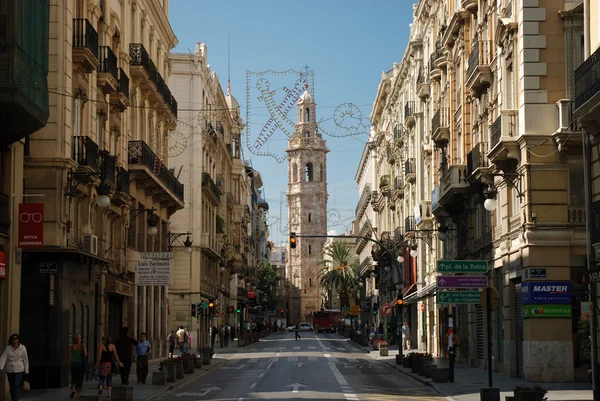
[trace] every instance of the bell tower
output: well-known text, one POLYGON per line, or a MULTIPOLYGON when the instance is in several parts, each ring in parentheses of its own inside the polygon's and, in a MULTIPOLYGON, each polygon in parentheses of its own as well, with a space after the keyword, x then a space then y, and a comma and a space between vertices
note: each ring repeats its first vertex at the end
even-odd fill
MULTIPOLYGON (((327 235, 327 193, 326 156, 329 150, 326 146, 326 142, 318 131, 316 116, 316 103, 305 85, 305 91, 298 101, 298 114, 295 132, 289 140, 286 151, 288 155, 288 230, 299 235, 327 235)), ((290 324, 312 321, 311 314, 321 309, 321 299, 319 279, 319 263, 323 257, 323 247, 327 238, 298 238, 296 249, 290 249, 287 276, 291 284, 288 307, 289 311, 290 324)))

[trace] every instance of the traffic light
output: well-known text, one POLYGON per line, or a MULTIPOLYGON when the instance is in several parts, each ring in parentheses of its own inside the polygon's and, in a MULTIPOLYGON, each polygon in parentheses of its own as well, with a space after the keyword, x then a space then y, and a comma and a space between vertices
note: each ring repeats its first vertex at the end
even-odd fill
POLYGON ((306 295, 307 291, 307 288, 304 288, 304 292, 306 295))
POLYGON ((373 314, 375 317, 378 313, 378 310, 377 309, 373 309, 373 314))
POLYGON ((403 305, 403 301, 400 297, 397 301, 397 305, 400 306, 402 306, 403 305))
POLYGON ((213 313, 215 309, 214 299, 213 301, 213 299, 209 299, 208 305, 209 309, 209 312, 213 313))
POLYGON ((289 238, 290 243, 290 247, 291 249, 295 249, 297 244, 296 234, 295 232, 291 232, 290 235, 290 240, 289 238))
POLYGON ((233 313, 234 311, 234 307, 232 306, 228 306, 227 308, 227 312, 229 313, 233 313))
POLYGON ((284 316, 285 309, 280 309, 281 318, 282 317, 284 316))
POLYGON ((191 315, 192 317, 196 317, 197 315, 197 306, 194 302, 192 305, 191 303, 191 315))
POLYGON ((378 307, 379 309, 378 303, 374 303, 373 306, 373 315, 377 315, 378 313, 378 307))
POLYGON ((241 313, 241 306, 239 302, 237 305, 236 313, 237 312, 238 314, 241 313))

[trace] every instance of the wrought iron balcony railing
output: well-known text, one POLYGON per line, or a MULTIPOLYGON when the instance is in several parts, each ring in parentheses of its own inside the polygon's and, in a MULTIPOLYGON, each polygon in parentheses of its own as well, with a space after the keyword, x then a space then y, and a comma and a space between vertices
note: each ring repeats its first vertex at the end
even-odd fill
POLYGON ((580 107, 597 94, 600 90, 600 47, 588 59, 584 61, 582 65, 576 69, 574 74, 575 84, 575 109, 580 107))
POLYGON ((117 178, 116 183, 117 191, 123 193, 128 194, 130 193, 129 186, 129 174, 128 170, 122 167, 118 167, 117 172, 117 178))
POLYGON ((405 161, 405 176, 411 175, 416 173, 415 165, 415 161, 414 158, 410 158, 405 161))
POLYGON ((102 174, 103 179, 110 183, 114 185, 116 184, 116 158, 110 155, 108 151, 100 151, 100 167, 102 174))
POLYGON ((184 197, 184 185, 179 182, 172 171, 166 167, 160 159, 144 141, 139 140, 137 141, 129 141, 128 148, 129 164, 138 164, 143 165, 149 169, 170 191, 174 193, 177 198, 183 201, 184 197))
POLYGON ((405 105, 404 112, 405 120, 410 117, 414 116, 415 108, 415 102, 413 101, 407 101, 405 105))
POLYGON ((109 46, 100 46, 99 51, 99 58, 100 64, 98 68, 98 73, 106 73, 112 76, 115 81, 119 81, 117 61, 117 57, 109 46))
POLYGON ((209 173, 205 172, 203 172, 202 177, 202 186, 204 187, 208 187, 217 200, 220 201, 220 198, 221 194, 219 189, 217 185, 213 180, 209 173))
POLYGON ((82 18, 73 18, 73 48, 85 48, 89 50, 94 57, 98 58, 98 35, 97 31, 93 28, 92 24, 86 19, 82 18))
POLYGON ((119 80, 118 78, 119 86, 118 91, 125 96, 128 100, 129 98, 129 79, 128 77, 122 68, 119 68, 119 80))
POLYGON ((415 231, 416 227, 415 220, 414 216, 409 216, 405 218, 405 227, 404 225, 405 233, 407 233, 413 231, 415 231))
POLYGON ((73 159, 81 166, 91 167, 92 168, 97 169, 99 160, 99 151, 98 146, 90 137, 84 136, 74 136, 72 145, 73 149, 73 159))

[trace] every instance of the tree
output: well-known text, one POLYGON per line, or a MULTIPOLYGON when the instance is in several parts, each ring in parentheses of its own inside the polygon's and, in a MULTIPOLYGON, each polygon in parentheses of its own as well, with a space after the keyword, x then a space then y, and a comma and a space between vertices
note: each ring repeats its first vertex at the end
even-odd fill
POLYGON ((334 240, 329 247, 325 248, 324 252, 331 259, 326 259, 320 262, 320 267, 319 277, 321 286, 329 291, 335 289, 344 303, 349 303, 349 299, 358 288, 359 284, 359 272, 360 266, 356 257, 352 253, 348 244, 342 240, 334 240))
POLYGON ((275 295, 275 291, 277 278, 277 274, 270 264, 266 262, 259 268, 258 279, 258 284, 257 288, 260 292, 260 303, 265 306, 267 310, 274 310, 278 304, 278 300, 275 295))

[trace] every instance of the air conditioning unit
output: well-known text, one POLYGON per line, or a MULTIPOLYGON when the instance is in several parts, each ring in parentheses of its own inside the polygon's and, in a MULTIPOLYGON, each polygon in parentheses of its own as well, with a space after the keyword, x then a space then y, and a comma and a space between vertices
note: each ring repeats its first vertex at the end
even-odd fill
POLYGON ((91 254, 96 255, 98 254, 98 237, 94 235, 90 234, 84 234, 83 237, 83 244, 82 246, 83 250, 91 254))

